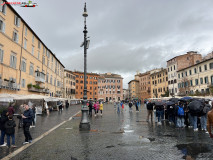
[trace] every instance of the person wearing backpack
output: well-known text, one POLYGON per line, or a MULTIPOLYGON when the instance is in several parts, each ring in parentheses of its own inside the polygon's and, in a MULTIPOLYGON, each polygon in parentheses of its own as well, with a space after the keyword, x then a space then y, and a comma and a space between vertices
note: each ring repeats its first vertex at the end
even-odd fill
POLYGON ((208 133, 207 130, 207 125, 206 127, 207 123, 207 114, 210 110, 211 106, 210 106, 208 101, 205 101, 205 105, 202 112, 201 119, 201 129, 207 133, 208 133))
POLYGON ((182 103, 180 103, 178 107, 177 114, 177 127, 179 128, 183 128, 184 126, 184 107, 182 103))
POLYGON ((12 138, 12 146, 11 146, 12 148, 16 148, 15 143, 15 130, 16 124, 14 120, 13 121, 13 116, 11 113, 8 117, 8 119, 5 123, 5 131, 7 138, 7 146, 10 147, 10 137, 12 138))

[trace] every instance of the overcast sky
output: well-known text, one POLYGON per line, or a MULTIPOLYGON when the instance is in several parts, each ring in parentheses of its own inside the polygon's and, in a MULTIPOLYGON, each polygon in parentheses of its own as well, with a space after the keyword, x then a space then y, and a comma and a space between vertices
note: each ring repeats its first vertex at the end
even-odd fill
MULTIPOLYGON (((91 41, 88 51, 88 72, 104 73, 109 72, 121 74, 124 79, 124 88, 127 88, 127 83, 133 78, 137 71, 144 72, 157 67, 166 67, 166 61, 175 56, 186 53, 188 51, 197 51, 203 55, 205 55, 213 50, 213 0, 207 0, 203 1, 199 0, 86 0, 87 4, 87 10, 89 15, 87 19, 88 35, 91 41)), ((34 8, 30 8, 14 7, 17 11, 38 35, 41 39, 56 55, 61 61, 67 69, 83 71, 83 48, 80 48, 80 45, 83 41, 83 35, 84 19, 82 16, 85 0, 62 0, 58 1, 48 0, 33 0, 39 5, 34 8)), ((7 0, 10 2, 16 0, 7 0)))

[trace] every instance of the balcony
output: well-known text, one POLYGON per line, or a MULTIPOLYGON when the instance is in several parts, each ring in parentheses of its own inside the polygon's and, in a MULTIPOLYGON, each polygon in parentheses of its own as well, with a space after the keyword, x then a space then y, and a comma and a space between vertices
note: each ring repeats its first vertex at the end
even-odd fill
POLYGON ((27 87, 28 87, 28 91, 31 92, 36 92, 49 94, 49 89, 45 88, 47 89, 41 88, 38 84, 36 85, 28 84, 27 87))
POLYGON ((4 89, 13 90, 17 91, 15 90, 19 91, 20 89, 20 85, 14 82, 15 81, 10 81, 6 79, 2 80, 0 78, 0 88, 4 89))
POLYGON ((45 83, 45 74, 43 72, 35 71, 35 81, 39 83, 45 83))

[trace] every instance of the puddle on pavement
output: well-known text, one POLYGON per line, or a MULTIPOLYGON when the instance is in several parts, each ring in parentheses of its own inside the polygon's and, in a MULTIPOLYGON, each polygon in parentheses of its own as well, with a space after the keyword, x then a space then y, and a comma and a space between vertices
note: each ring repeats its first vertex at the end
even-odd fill
POLYGON ((110 146, 105 147, 107 148, 112 148, 116 146, 112 145, 110 146))
MULTIPOLYGON (((208 144, 196 143, 191 143, 187 144, 179 144, 175 146, 179 149, 177 150, 182 150, 180 151, 184 154, 183 159, 188 159, 190 156, 191 160, 197 159, 196 158, 199 154, 211 152, 212 150, 213 145, 208 144)), ((202 155, 200 155, 199 158, 205 158, 207 157, 202 157, 202 155)))
POLYGON ((151 142, 155 141, 155 138, 148 138, 150 141, 151 142))
POLYGON ((130 133, 134 132, 134 130, 124 130, 124 133, 130 133))

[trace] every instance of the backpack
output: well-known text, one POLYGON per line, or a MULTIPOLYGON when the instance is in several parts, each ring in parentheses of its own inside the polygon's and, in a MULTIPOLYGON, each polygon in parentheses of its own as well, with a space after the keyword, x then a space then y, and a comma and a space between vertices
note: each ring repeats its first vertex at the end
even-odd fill
POLYGON ((178 107, 178 116, 184 116, 184 111, 183 107, 178 107))
POLYGON ((9 135, 16 133, 15 132, 15 128, 14 121, 12 120, 7 120, 5 123, 5 133, 9 135))

